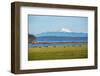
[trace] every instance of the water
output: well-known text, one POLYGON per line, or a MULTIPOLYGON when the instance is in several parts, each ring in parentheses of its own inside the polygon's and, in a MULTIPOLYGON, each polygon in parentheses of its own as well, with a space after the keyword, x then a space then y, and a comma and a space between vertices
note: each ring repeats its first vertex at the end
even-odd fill
POLYGON ((40 42, 80 42, 80 43, 76 44, 78 43, 74 44, 76 43, 72 44, 74 43, 68 43, 64 44, 66 43, 53 44, 32 44, 30 43, 28 47, 30 48, 33 47, 48 46, 80 46, 81 44, 81 42, 86 42, 87 42, 88 38, 86 37, 37 37, 37 41, 40 42))
POLYGON ((29 44, 29 48, 34 47, 47 46, 81 46, 81 42, 80 44, 29 44))
POLYGON ((86 37, 37 37, 37 41, 41 42, 45 41, 46 42, 87 42, 88 38, 86 37))

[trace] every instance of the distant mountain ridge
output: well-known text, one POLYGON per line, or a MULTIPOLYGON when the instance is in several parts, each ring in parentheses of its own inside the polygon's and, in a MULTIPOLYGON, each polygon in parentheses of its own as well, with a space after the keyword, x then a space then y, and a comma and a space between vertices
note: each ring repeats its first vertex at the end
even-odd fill
POLYGON ((63 37, 88 37, 88 34, 87 33, 77 32, 45 32, 41 33, 35 36, 37 37, 41 37, 50 36, 63 37))

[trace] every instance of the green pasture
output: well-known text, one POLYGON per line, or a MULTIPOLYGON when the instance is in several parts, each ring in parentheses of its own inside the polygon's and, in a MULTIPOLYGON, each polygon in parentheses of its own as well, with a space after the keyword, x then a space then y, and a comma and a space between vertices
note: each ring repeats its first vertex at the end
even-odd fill
POLYGON ((55 46, 41 47, 33 47, 28 49, 28 60, 46 60, 61 59, 74 59, 87 58, 88 57, 88 53, 87 46, 88 45, 84 44, 80 46, 55 46))

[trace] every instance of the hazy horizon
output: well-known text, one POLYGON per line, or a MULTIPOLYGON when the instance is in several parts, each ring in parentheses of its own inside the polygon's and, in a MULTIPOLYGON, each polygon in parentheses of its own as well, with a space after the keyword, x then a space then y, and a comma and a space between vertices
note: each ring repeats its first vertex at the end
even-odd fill
POLYGON ((88 18, 86 17, 80 17, 76 16, 78 17, 70 16, 44 16, 40 15, 42 16, 34 15, 29 15, 28 18, 28 24, 29 30, 28 28, 29 32, 27 33, 36 35, 44 32, 75 32, 84 33, 88 33, 88 18))

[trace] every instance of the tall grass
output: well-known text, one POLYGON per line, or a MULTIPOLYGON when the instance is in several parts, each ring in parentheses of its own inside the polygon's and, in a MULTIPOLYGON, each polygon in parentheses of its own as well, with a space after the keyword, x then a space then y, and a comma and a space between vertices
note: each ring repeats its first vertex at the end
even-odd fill
POLYGON ((84 44, 80 46, 60 46, 52 47, 54 46, 42 47, 37 47, 29 48, 28 51, 28 60, 46 60, 61 59, 72 59, 87 58, 88 57, 88 53, 87 46, 88 45, 84 44))

